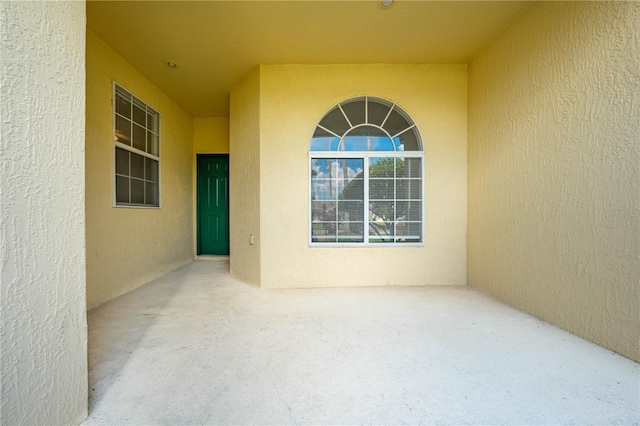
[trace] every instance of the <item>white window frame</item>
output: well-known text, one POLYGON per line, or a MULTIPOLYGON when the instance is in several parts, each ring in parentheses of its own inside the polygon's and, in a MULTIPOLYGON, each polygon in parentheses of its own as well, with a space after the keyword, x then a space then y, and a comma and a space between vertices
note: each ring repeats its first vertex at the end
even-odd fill
MULTIPOLYGON (((425 231, 425 210, 424 206, 425 182, 425 172, 424 151, 421 140, 419 140, 420 150, 414 151, 400 151, 396 150, 392 151, 343 151, 339 150, 308 151, 308 214, 309 227, 308 232, 309 247, 423 247, 425 231), (369 184, 370 178, 369 174, 370 158, 420 158, 421 205, 419 242, 370 242, 369 215, 369 184), (314 159, 332 159, 334 158, 363 159, 363 189, 364 193, 363 204, 363 242, 313 242, 313 202, 312 198, 313 190, 312 172, 314 159)), ((351 100, 349 99, 341 102, 329 109, 317 124, 313 131, 318 127, 341 139, 337 147, 343 146, 343 137, 356 127, 367 125, 380 128, 392 139, 411 129, 418 131, 416 124, 412 122, 410 126, 396 135, 392 136, 378 124, 368 123, 368 98, 382 99, 374 96, 361 96, 353 98, 365 98, 365 123, 353 126, 340 105, 351 100), (350 127, 342 137, 320 125, 323 118, 337 107, 341 110, 350 127)), ((390 102, 392 106, 383 123, 387 120, 392 110, 397 107, 406 114, 397 104, 390 102)), ((312 135, 309 140, 313 139, 312 135)))
POLYGON ((424 153, 416 151, 415 154, 409 155, 405 152, 398 151, 394 152, 388 151, 311 151, 309 154, 309 194, 308 198, 309 204, 309 245, 313 247, 414 247, 420 247, 424 246, 424 221, 425 217, 424 206, 424 153), (395 242, 369 242, 369 221, 368 217, 369 193, 369 158, 417 158, 421 159, 421 179, 422 184, 421 215, 420 219, 421 223, 420 242, 409 242, 405 243, 395 242), (313 242, 313 221, 310 214, 313 210, 311 195, 313 190, 311 177, 312 163, 313 159, 331 159, 333 158, 363 159, 363 177, 364 193, 363 204, 364 212, 363 223, 364 241, 351 243, 349 242, 313 242))
MULTIPOLYGON (((112 166, 113 176, 113 183, 112 206, 118 208, 149 209, 160 209, 162 206, 162 198, 161 181, 162 171, 161 152, 162 148, 161 133, 161 113, 147 102, 135 95, 129 90, 115 81, 112 81, 112 118, 113 162, 112 166), (158 190, 158 201, 157 205, 149 204, 144 204, 122 203, 117 201, 117 186, 116 157, 118 148, 146 157, 152 160, 157 161, 158 167, 157 186, 158 190), (126 120, 133 121, 133 117, 129 118, 122 116, 116 112, 116 94, 117 88, 129 94, 134 99, 156 113, 158 122, 157 129, 157 134, 153 132, 158 138, 158 154, 157 156, 129 145, 119 142, 116 135, 116 117, 120 116, 126 120)), ((145 131, 151 131, 151 129, 145 127, 145 131)))

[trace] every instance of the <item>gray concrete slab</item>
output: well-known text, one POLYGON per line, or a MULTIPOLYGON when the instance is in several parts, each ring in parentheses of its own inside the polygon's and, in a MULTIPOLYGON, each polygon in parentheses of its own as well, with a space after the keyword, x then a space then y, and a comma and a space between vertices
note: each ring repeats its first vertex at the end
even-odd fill
POLYGON ((196 261, 89 312, 90 414, 84 425, 202 424, 640 424, 640 365, 534 318, 467 287, 414 287, 260 290, 230 277, 227 261, 196 261))

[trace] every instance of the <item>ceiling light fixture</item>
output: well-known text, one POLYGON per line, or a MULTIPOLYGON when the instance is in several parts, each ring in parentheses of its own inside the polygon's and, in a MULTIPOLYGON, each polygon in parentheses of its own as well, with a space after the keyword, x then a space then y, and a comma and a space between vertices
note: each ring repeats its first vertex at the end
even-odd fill
POLYGON ((176 68, 178 67, 177 63, 176 63, 172 61, 167 61, 165 62, 168 67, 172 68, 176 68))
POLYGON ((383 8, 389 8, 393 5, 394 1, 395 0, 381 0, 381 2, 380 3, 383 8))

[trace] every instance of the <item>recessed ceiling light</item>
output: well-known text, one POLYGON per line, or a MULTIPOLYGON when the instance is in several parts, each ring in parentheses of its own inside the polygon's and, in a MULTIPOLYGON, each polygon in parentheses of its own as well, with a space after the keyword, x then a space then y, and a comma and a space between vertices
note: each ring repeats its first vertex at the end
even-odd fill
POLYGON ((172 68, 176 68, 178 67, 177 63, 176 63, 172 61, 167 61, 165 62, 168 67, 172 68))

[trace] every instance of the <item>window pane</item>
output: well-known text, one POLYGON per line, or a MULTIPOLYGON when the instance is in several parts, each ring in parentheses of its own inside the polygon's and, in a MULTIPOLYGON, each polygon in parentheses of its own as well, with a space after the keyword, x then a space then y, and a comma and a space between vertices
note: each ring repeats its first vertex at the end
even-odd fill
POLYGON ((144 167, 145 171, 144 178, 149 181, 158 182, 158 162, 149 158, 144 157, 144 161, 145 163, 144 167))
POLYGON ((335 200, 337 197, 337 183, 335 179, 319 179, 315 178, 317 179, 312 179, 312 200, 335 200))
POLYGON ((397 201, 396 206, 397 221, 421 221, 422 218, 421 213, 421 201, 397 201))
MULTIPOLYGON (((313 151, 337 151, 340 139, 334 136, 316 136, 315 134, 311 141, 311 145, 310 150, 313 151)), ((325 131, 326 135, 331 135, 325 131)))
POLYGON ((394 201, 370 201, 369 206, 369 212, 370 210, 369 218, 373 220, 382 220, 386 222, 395 220, 395 216, 394 213, 395 209, 395 205, 394 201))
POLYGON ((127 145, 131 145, 131 122, 124 118, 116 115, 115 120, 115 138, 116 142, 119 142, 127 145))
POLYGON ((381 219, 377 219, 369 222, 369 241, 373 243, 388 243, 394 241, 394 222, 386 222, 381 219))
POLYGON ((131 176, 142 179, 145 177, 144 165, 145 163, 145 157, 135 153, 131 153, 131 176))
POLYGON ((157 206, 159 205, 158 198, 158 187, 155 183, 149 182, 145 182, 145 204, 150 205, 157 206))
MULTIPOLYGON (((358 191, 358 187, 362 185, 362 182, 351 183, 355 180, 362 180, 362 173, 364 164, 363 159, 312 159, 311 168, 312 200, 334 200, 338 198, 345 189, 348 192, 342 198, 353 199, 351 194, 358 191)), ((356 198, 361 200, 361 197, 356 198)))
POLYGON ((369 176, 373 178, 394 177, 395 173, 395 166, 396 160, 393 158, 371 158, 370 161, 369 172, 369 176))
POLYGON ((135 179, 131 179, 131 204, 144 204, 144 191, 145 185, 144 187, 145 182, 141 180, 135 179))
POLYGON ((369 196, 371 200, 383 200, 387 199, 394 200, 394 179, 371 179, 369 183, 369 196))
POLYGON ((365 123, 365 106, 364 97, 356 100, 350 100, 346 102, 341 104, 341 106, 353 126, 365 123))
POLYGON ((392 137, 405 130, 412 125, 398 110, 399 109, 394 108, 389 115, 389 116, 383 127, 392 137))
POLYGON ((364 219, 364 211, 363 207, 364 205, 363 201, 338 201, 337 208, 337 217, 339 221, 350 222, 362 222, 364 219))
POLYGON ((312 222, 335 222, 337 217, 337 213, 336 202, 332 201, 312 201, 312 222))
POLYGON ((381 126, 388 113, 390 108, 390 104, 388 105, 383 104, 378 101, 373 101, 369 98, 368 107, 368 122, 374 124, 381 126))
POLYGON ((399 177, 403 177, 420 178, 422 173, 421 164, 421 158, 405 158, 403 159, 398 159, 398 168, 396 176, 399 177))
POLYGON ((312 242, 364 242, 364 182, 363 173, 364 159, 331 158, 333 159, 311 159, 312 175, 311 179, 312 187, 312 242))
POLYGON ((372 126, 362 126, 351 129, 347 135, 343 137, 343 144, 340 148, 341 150, 350 151, 394 151, 392 140, 379 128, 372 126))
POLYGON ((122 175, 129 176, 130 171, 129 166, 129 152, 125 150, 120 148, 116 148, 116 173, 122 175))
POLYGON ((147 143, 146 152, 147 152, 155 156, 159 156, 158 149, 158 136, 149 131, 147 131, 147 143))
POLYGON ((333 132, 338 135, 343 136, 350 127, 341 110, 336 107, 323 118, 319 124, 325 128, 333 132))
POLYGON ((417 129, 413 128, 403 133, 393 140, 396 145, 396 150, 401 151, 419 151, 420 149, 418 141, 417 129))
POLYGON ((145 152, 146 144, 146 130, 142 127, 136 124, 133 124, 133 147, 145 152))
POLYGON ((131 119, 131 106, 130 97, 120 93, 116 93, 116 112, 121 115, 127 118, 131 119))
POLYGON ((340 222, 338 229, 337 242, 349 243, 360 242, 364 242, 364 231, 363 233, 364 225, 362 222, 340 222))
POLYGON ((312 137, 313 138, 321 138, 334 137, 336 136, 319 126, 317 126, 312 137))
POLYGON ((357 177, 351 180, 342 190, 339 196, 340 200, 364 200, 364 182, 362 178, 357 177))
POLYGON ((120 176, 116 176, 116 203, 129 203, 129 178, 120 176))
POLYGON ((336 242, 336 228, 335 223, 312 223, 312 242, 336 242))
POLYGON ((367 147, 371 142, 371 138, 368 142, 366 137, 352 136, 346 136, 343 140, 341 146, 340 144, 339 150, 344 151, 366 151, 367 147))
POLYGON ((144 105, 140 105, 139 103, 134 101, 133 108, 133 121, 144 127, 146 127, 146 113, 145 109, 146 109, 144 105))
POLYGON ((147 129, 150 130, 156 134, 159 134, 158 121, 159 114, 155 111, 147 106, 147 129))
POLYGON ((397 235, 396 242, 403 242, 407 243, 412 242, 421 242, 421 223, 417 222, 407 222, 405 223, 399 223, 397 226, 397 235))
POLYGON ((421 181, 418 179, 400 179, 396 181, 397 185, 397 199, 403 199, 420 200, 422 191, 421 190, 421 181))

